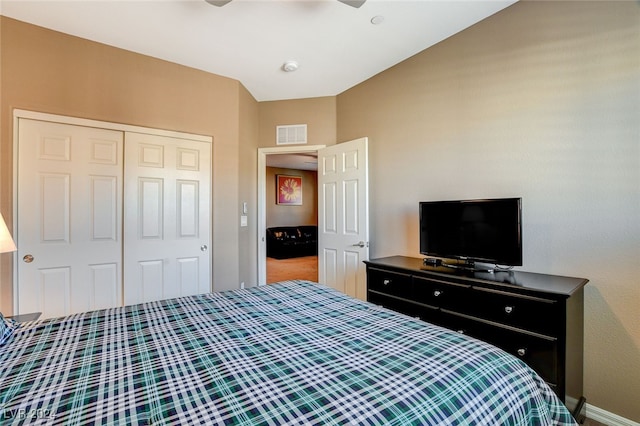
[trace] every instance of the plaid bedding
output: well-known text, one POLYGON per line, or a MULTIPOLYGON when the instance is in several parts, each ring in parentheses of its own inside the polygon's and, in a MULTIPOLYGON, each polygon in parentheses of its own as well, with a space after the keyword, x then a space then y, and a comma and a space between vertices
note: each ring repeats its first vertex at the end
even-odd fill
POLYGON ((293 281, 257 288, 187 297, 72 315, 64 318, 24 323, 0 350, 0 424, 96 424, 101 425, 144 424, 297 425, 304 424, 435 425, 453 424, 514 425, 575 424, 571 416, 554 394, 535 373, 518 360, 492 346, 349 297, 323 286, 304 281, 293 281))

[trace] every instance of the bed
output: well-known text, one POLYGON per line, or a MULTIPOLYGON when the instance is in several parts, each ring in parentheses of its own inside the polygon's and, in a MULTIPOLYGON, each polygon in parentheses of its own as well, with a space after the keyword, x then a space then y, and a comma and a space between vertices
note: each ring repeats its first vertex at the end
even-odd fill
POLYGON ((353 298, 316 283, 294 280, 263 287, 186 297, 79 314, 56 319, 20 323, 0 349, 0 424, 153 424, 298 425, 302 424, 433 425, 455 424, 562 425, 576 424, 567 409, 540 377, 519 360, 493 346, 353 298))

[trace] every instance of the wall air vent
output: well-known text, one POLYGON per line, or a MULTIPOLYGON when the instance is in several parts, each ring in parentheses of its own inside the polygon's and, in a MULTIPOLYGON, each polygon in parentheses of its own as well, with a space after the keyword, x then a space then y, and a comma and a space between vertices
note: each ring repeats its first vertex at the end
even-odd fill
POLYGON ((276 126, 276 144, 279 145, 302 144, 307 144, 307 124, 300 124, 298 125, 292 125, 276 126))

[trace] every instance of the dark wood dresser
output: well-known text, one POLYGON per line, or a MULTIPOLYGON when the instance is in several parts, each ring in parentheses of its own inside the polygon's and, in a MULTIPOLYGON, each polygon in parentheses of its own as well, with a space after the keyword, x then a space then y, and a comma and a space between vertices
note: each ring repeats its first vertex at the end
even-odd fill
POLYGON ((469 335, 497 346, 521 359, 541 375, 567 405, 575 405, 583 395, 583 317, 584 289, 587 279, 515 271, 477 272, 462 271, 440 266, 426 266, 420 258, 395 256, 365 261, 367 268, 367 301, 469 335))

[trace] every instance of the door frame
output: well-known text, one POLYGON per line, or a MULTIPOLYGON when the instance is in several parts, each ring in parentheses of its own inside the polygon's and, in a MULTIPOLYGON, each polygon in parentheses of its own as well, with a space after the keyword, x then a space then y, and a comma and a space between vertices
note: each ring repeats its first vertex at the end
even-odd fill
MULTIPOLYGON (((18 164, 19 142, 19 129, 18 124, 20 119, 28 119, 87 127, 93 127, 124 132, 143 133, 153 135, 192 140, 212 144, 211 166, 211 193, 209 209, 213 218, 213 193, 214 189, 213 174, 213 144, 214 140, 213 136, 167 130, 110 122, 61 115, 25 110, 15 108, 13 112, 13 129, 12 134, 13 140, 12 201, 14 240, 18 240, 16 233, 18 229, 18 164)), ((13 309, 14 314, 20 314, 18 300, 19 296, 18 279, 18 267, 19 257, 16 251, 13 255, 12 269, 13 309)), ((213 248, 209 253, 211 266, 213 269, 213 248)), ((213 243, 213 227, 211 225, 209 239, 213 243)), ((212 282, 212 276, 209 281, 212 282)))
POLYGON ((258 166, 257 174, 258 180, 257 189, 258 193, 257 204, 257 234, 256 238, 257 242, 257 285, 260 286, 266 285, 266 160, 268 155, 279 154, 291 154, 317 152, 321 149, 326 147, 326 145, 317 145, 301 146, 297 146, 258 148, 258 166))

